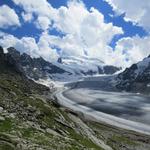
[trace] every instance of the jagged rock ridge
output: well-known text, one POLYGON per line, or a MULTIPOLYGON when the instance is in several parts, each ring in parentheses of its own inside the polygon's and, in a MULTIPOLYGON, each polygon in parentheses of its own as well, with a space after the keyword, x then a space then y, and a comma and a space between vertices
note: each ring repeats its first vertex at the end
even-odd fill
POLYGON ((125 71, 124 71, 117 76, 117 83, 116 87, 119 89, 129 91, 142 92, 146 93, 150 93, 150 56, 148 56, 148 57, 144 59, 138 63, 137 64, 133 64, 130 68, 125 69, 125 71))
POLYGON ((57 63, 51 63, 45 60, 41 57, 37 58, 33 58, 29 55, 25 53, 22 54, 14 48, 12 47, 11 47, 7 49, 8 51, 6 54, 6 55, 9 59, 10 63, 15 64, 17 69, 25 75, 32 79, 37 80, 41 79, 48 80, 46 79, 58 80, 68 80, 68 77, 71 81, 73 77, 77 78, 76 77, 99 74, 113 74, 121 69, 113 66, 111 66, 105 65, 102 61, 88 58, 67 58, 65 61, 67 62, 64 62, 64 59, 60 58, 59 58, 57 63))
POLYGON ((22 72, 27 76, 33 79, 37 80, 41 78, 43 79, 50 78, 51 78, 50 74, 54 74, 58 73, 59 74, 68 73, 68 72, 47 61, 42 58, 43 57, 36 58, 32 58, 27 54, 26 53, 20 54, 20 52, 15 49, 16 48, 11 47, 9 49, 8 47, 8 52, 9 53, 5 54, 11 57, 15 60, 18 67, 21 71, 22 72))

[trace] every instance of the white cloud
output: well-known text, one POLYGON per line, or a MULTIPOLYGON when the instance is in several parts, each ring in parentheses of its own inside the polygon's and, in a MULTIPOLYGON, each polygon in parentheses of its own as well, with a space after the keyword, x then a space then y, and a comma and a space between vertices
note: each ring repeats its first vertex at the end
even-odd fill
POLYGON ((68 2, 68 6, 66 7, 63 6, 58 9, 57 12, 57 16, 53 19, 55 20, 54 25, 54 27, 58 29, 60 31, 65 33, 69 33, 73 34, 77 32, 79 30, 80 30, 81 25, 84 19, 89 13, 89 11, 87 10, 82 2, 78 2, 74 0, 68 2))
POLYGON ((91 57, 99 58, 100 59, 106 62, 106 57, 109 53, 110 49, 113 50, 108 46, 115 34, 122 34, 123 32, 121 28, 113 26, 110 22, 109 24, 104 23, 104 18, 102 14, 97 10, 93 8, 89 11, 86 8, 83 3, 75 1, 70 1, 72 2, 69 2, 67 7, 60 7, 57 11, 57 15, 55 19, 54 17, 54 23, 53 27, 57 29, 59 31, 66 34, 65 36, 61 38, 57 36, 45 35, 44 35, 47 39, 48 42, 49 40, 50 45, 53 46, 57 47, 62 50, 62 55, 66 55, 85 56, 85 50, 87 54, 91 57))
POLYGON ((49 34, 43 34, 40 39, 40 41, 42 40, 43 42, 43 40, 48 43, 50 47, 56 47, 60 49, 61 49, 61 55, 74 56, 83 56, 84 54, 83 49, 77 42, 71 34, 67 34, 67 35, 61 38, 57 36, 47 35, 49 34))
POLYGON ((108 46, 115 34, 124 34, 121 28, 115 26, 111 23, 105 24, 103 15, 99 11, 94 8, 87 10, 84 4, 80 1, 74 0, 70 0, 67 5, 68 6, 63 6, 57 9, 53 8, 46 0, 13 0, 16 4, 22 6, 26 14, 36 15, 35 23, 37 28, 44 30, 44 31, 39 40, 38 46, 43 47, 42 51, 45 51, 42 53, 48 54, 49 50, 55 47, 61 49, 61 55, 74 56, 84 56, 86 51, 89 57, 99 58, 103 61, 108 62, 108 56, 114 51, 108 46), (66 34, 62 37, 56 36, 58 35, 52 36, 47 33, 49 29, 55 29, 59 32, 66 34))
POLYGON ((45 31, 48 30, 51 24, 51 20, 47 17, 41 16, 40 15, 35 23, 37 27, 37 28, 41 29, 45 31))
POLYGON ((56 61, 58 59, 58 55, 55 49, 51 49, 47 43, 48 42, 44 41, 44 39, 42 43, 41 41, 36 43, 35 39, 31 37, 24 37, 20 39, 17 38, 12 35, 3 33, 1 31, 0 38, 0 45, 4 47, 5 49, 9 47, 14 47, 22 53, 25 52, 33 57, 38 57, 40 56, 44 58, 48 61, 56 61))
POLYGON ((118 41, 114 52, 111 58, 110 57, 110 62, 112 61, 113 64, 119 66, 116 64, 118 64, 125 67, 132 65, 134 63, 136 63, 146 57, 150 54, 150 48, 149 50, 150 44, 150 37, 139 38, 141 37, 138 36, 134 36, 136 37, 129 37, 121 39, 118 41))
POLYGON ((22 14, 21 14, 25 22, 31 22, 33 19, 33 15, 30 13, 26 13, 22 12, 22 14))
POLYGON ((35 26, 36 24, 38 29, 39 28, 43 30, 47 30, 48 28, 51 24, 52 19, 55 18, 55 12, 56 14, 55 10, 56 11, 47 1, 48 0, 12 0, 15 4, 20 6, 24 9, 25 13, 23 13, 24 22, 25 21, 31 21, 31 19, 35 19, 34 16, 36 16, 37 20, 35 20, 35 26))
POLYGON ((121 13, 125 13, 125 20, 127 21, 131 21, 140 25, 141 26, 143 26, 146 30, 150 31, 150 16, 149 18, 150 10, 150 1, 148 0, 104 0, 107 1, 110 5, 111 3, 111 5, 116 12, 120 14, 121 13))
POLYGON ((47 0, 12 0, 15 4, 20 6, 23 7, 24 10, 27 14, 27 12, 29 13, 33 13, 37 15, 49 16, 49 11, 50 13, 52 8, 53 9, 49 3, 48 4, 47 0))
MULTIPOLYGON (((17 38, 12 35, 1 33, 0 36, 0 45, 2 45, 5 49, 12 46, 21 51, 22 53, 25 52, 32 56, 33 57, 38 57, 40 56, 44 58, 48 61, 55 61, 58 59, 59 55, 56 50, 55 47, 56 46, 62 49, 62 53, 63 55, 72 56, 84 56, 84 52, 81 46, 75 43, 74 38, 69 35, 69 34, 66 36, 62 38, 56 36, 48 35, 47 33, 43 33, 40 38, 38 42, 36 42, 34 38, 30 37, 24 37, 20 39, 17 38)), ((132 38, 128 37, 129 38, 124 38, 118 41, 116 47, 114 51, 109 47, 108 46, 104 49, 103 45, 99 45, 96 47, 102 47, 102 51, 100 48, 100 51, 101 57, 99 56, 94 58, 100 58, 102 59, 100 60, 105 60, 106 63, 112 65, 125 67, 129 66, 134 63, 136 63, 144 58, 150 54, 148 47, 150 47, 150 37, 141 38, 137 36, 136 36, 132 38)), ((99 52, 95 50, 94 52, 96 56, 100 53, 99 52)))
MULTIPOLYGON (((115 35, 119 34, 123 34, 122 28, 117 27, 110 23, 104 23, 104 16, 96 9, 92 7, 89 11, 81 1, 74 0, 70 0, 67 5, 68 6, 63 6, 57 9, 53 8, 48 2, 47 0, 13 0, 15 3, 23 8, 22 16, 26 22, 34 20, 37 28, 43 30, 43 33, 41 34, 38 42, 36 42, 34 38, 28 37, 24 37, 19 39, 11 35, 3 35, 3 38, 1 38, 0 44, 6 47, 13 46, 20 50, 29 54, 34 57, 42 56, 44 58, 49 61, 57 60, 60 54, 62 56, 85 56, 85 54, 92 58, 97 58, 103 61, 108 64, 119 66, 128 66, 142 59, 147 56, 150 52, 148 48, 150 45, 150 37, 141 38, 137 36, 131 38, 129 37, 120 39, 117 43, 115 50, 110 47, 109 44, 115 35), (59 33, 63 33, 65 36, 53 35, 48 34, 48 30, 52 29, 56 29, 59 33), (60 49, 59 54, 56 49, 60 49)), ((123 0, 106 0, 109 1, 115 10, 119 13, 126 12, 126 18, 124 19, 131 20, 137 22, 147 28, 149 22, 143 22, 143 18, 141 16, 145 16, 147 13, 147 7, 141 2, 138 3, 142 5, 137 6, 136 11, 133 7, 135 0, 131 1, 127 0, 125 4, 123 0)))
POLYGON ((21 25, 18 17, 14 10, 7 6, 8 5, 3 5, 1 6, 0 7, 0 28, 7 28, 11 26, 20 26, 21 25))

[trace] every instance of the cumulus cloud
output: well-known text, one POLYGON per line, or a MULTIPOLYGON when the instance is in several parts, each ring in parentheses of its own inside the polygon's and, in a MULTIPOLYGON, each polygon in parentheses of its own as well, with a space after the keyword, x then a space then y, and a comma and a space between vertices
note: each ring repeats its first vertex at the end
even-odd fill
POLYGON ((44 30, 44 31, 48 29, 48 28, 51 24, 51 20, 52 21, 54 17, 55 19, 56 10, 57 9, 53 8, 47 0, 11 0, 17 5, 18 5, 24 9, 25 13, 23 13, 24 22, 25 21, 31 21, 31 19, 33 19, 37 18, 35 21, 35 26, 36 24, 37 28, 44 30), (34 15, 35 16, 37 17, 34 18, 34 17, 34 15))
MULTIPOLYGON (((37 42, 35 40, 33 37, 24 37, 19 39, 11 35, 3 35, 1 39, 0 44, 6 47, 13 46, 20 50, 29 54, 34 57, 42 56, 44 58, 49 61, 56 61, 59 56, 72 56, 81 57, 87 55, 92 58, 97 58, 103 61, 107 64, 126 67, 142 59, 148 55, 150 51, 146 48, 150 47, 150 37, 141 38, 137 36, 133 37, 123 38, 118 41, 114 50, 109 45, 115 35, 119 34, 123 34, 122 28, 115 26, 111 23, 105 23, 103 14, 96 9, 95 8, 87 9, 82 1, 72 0, 68 1, 67 6, 61 6, 59 9, 53 8, 47 0, 11 0, 16 4, 23 8, 22 16, 25 22, 29 22, 33 21, 35 26, 43 32, 37 42), (54 29, 58 31, 64 36, 54 35, 50 35, 49 31, 54 29), (57 49, 59 49, 59 54, 57 50, 57 49)), ((143 20, 147 14, 149 5, 145 6, 146 1, 138 3, 136 9, 132 7, 136 0, 130 1, 128 0, 125 2, 121 0, 105 0, 109 2, 117 13, 126 13, 125 18, 127 20, 131 20, 144 26, 147 30, 150 23, 143 20)))
POLYGON ((39 39, 38 46, 44 48, 40 50, 45 52, 42 52, 48 55, 49 49, 59 49, 61 56, 67 55, 68 56, 83 56, 87 55, 90 57, 98 58, 107 63, 108 59, 107 59, 113 52, 112 48, 108 46, 114 36, 118 34, 123 34, 122 28, 114 26, 112 23, 105 23, 103 15, 99 11, 94 8, 87 10, 83 2, 75 0, 70 0, 66 6, 62 6, 57 9, 53 8, 46 0, 13 0, 15 4, 21 6, 24 10, 25 14, 30 14, 29 19, 25 16, 25 20, 31 20, 30 19, 32 14, 32 17, 37 16, 33 19, 35 20, 35 24, 38 29, 44 30, 39 39), (58 35, 53 35, 48 34, 48 30, 54 29, 64 34, 63 38, 58 35))
POLYGON ((150 1, 148 0, 141 0, 143 1, 139 0, 104 0, 106 1, 110 4, 117 13, 122 14, 120 13, 125 13, 125 20, 127 21, 131 21, 137 24, 138 24, 143 27, 147 30, 150 31, 150 19, 149 15, 150 11, 150 1))
POLYGON ((29 0, 12 0, 15 4, 20 6, 23 7, 24 11, 30 13, 35 13, 33 14, 38 15, 49 16, 49 14, 51 11, 51 9, 53 9, 49 3, 48 4, 47 0, 31 0, 33 1, 29 0))
POLYGON ((23 19, 24 19, 25 22, 31 22, 33 19, 33 15, 30 13, 26 13, 22 12, 22 14, 21 14, 23 19))
POLYGON ((30 37, 24 37, 20 39, 17 38, 12 35, 1 32, 0 35, 0 45, 2 45, 6 50, 9 47, 14 47, 22 53, 24 52, 32 56, 33 57, 40 57, 40 56, 44 58, 48 61, 56 61, 58 59, 58 55, 55 49, 50 48, 46 41, 42 40, 38 42, 36 42, 34 38, 30 37))
POLYGON ((7 6, 8 5, 3 5, 1 6, 0 7, 0 28, 7 28, 11 26, 20 26, 21 25, 18 17, 14 10, 7 6))
POLYGON ((63 6, 58 9, 56 14, 58 15, 53 19, 55 20, 54 25, 54 27, 58 29, 59 31, 67 33, 75 33, 79 30, 80 30, 81 25, 85 17, 89 14, 88 10, 87 10, 82 2, 78 2, 75 0, 71 1, 69 1, 67 7, 65 7, 63 6))
POLYGON ((51 40, 52 44, 61 49, 62 49, 62 54, 71 55, 75 55, 82 56, 86 54, 91 57, 98 58, 105 62, 107 61, 106 57, 111 54, 109 54, 110 48, 113 52, 113 50, 108 46, 114 36, 115 35, 119 34, 123 34, 123 32, 121 28, 114 26, 110 23, 106 24, 105 22, 104 24, 104 18, 102 14, 97 10, 95 8, 91 8, 89 12, 82 2, 78 3, 77 1, 72 1, 68 3, 68 7, 59 7, 57 15, 56 20, 54 23, 54 27, 58 30, 66 34, 67 35, 62 38, 56 37, 51 38, 51 40))
POLYGON ((37 27, 37 28, 41 29, 45 31, 48 30, 51 24, 51 22, 49 18, 47 17, 41 16, 40 15, 35 23, 37 27))
POLYGON ((115 58, 118 58, 118 64, 119 62, 122 66, 126 67, 124 66, 129 66, 134 63, 136 63, 149 55, 150 55, 150 48, 149 50, 150 44, 150 37, 148 37, 140 38, 139 36, 135 36, 131 38, 131 37, 124 38, 119 40, 117 43, 114 53, 115 54, 115 58))
POLYGON ((53 27, 57 29, 59 31, 66 34, 61 38, 58 36, 45 35, 50 44, 62 50, 62 55, 66 55, 85 56, 85 51, 88 56, 97 58, 101 59, 106 62, 105 57, 107 54, 108 56, 108 49, 111 49, 108 45, 111 41, 114 35, 118 34, 122 34, 123 32, 121 28, 113 26, 110 22, 109 24, 104 23, 104 18, 102 14, 100 12, 93 8, 92 7, 90 11, 88 11, 82 2, 78 3, 77 1, 73 1, 69 2, 67 7, 60 7, 57 11, 57 15, 54 21, 53 27))

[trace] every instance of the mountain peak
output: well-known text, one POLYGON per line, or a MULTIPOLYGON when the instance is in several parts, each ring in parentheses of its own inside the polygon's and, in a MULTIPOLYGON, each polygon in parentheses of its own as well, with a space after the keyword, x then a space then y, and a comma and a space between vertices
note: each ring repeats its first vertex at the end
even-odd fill
MULTIPOLYGON (((29 55, 25 53, 22 54, 13 47, 10 47, 6 50, 8 50, 8 53, 6 53, 7 57, 10 62, 10 63, 15 64, 17 69, 19 70, 25 75, 35 80, 43 79, 47 80, 68 80, 68 78, 75 78, 89 75, 104 74, 112 74, 121 69, 113 66, 111 66, 105 65, 101 60, 87 57, 74 57, 76 56, 68 57, 61 57, 59 58, 57 63, 52 63, 45 60, 41 57, 37 58, 33 58, 29 55)), ((3 53, 2 47, 1 49, 1 53, 3 53)))

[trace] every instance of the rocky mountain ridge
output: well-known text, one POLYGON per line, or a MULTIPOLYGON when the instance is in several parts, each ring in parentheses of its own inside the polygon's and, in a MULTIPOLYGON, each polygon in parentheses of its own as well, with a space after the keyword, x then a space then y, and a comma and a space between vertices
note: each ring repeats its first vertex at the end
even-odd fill
POLYGON ((117 85, 115 86, 119 89, 129 91, 137 92, 141 93, 145 93, 150 94, 150 56, 149 56, 145 58, 141 61, 136 64, 134 64, 130 67, 126 69, 121 73, 117 76, 116 81, 117 79, 117 85))
POLYGON ((35 80, 37 80, 41 78, 42 79, 44 79, 51 78, 50 74, 57 74, 55 73, 61 74, 66 73, 70 74, 68 72, 62 69, 51 63, 46 61, 41 57, 37 58, 33 58, 31 57, 27 54, 26 53, 20 54, 20 52, 15 49, 16 48, 11 47, 7 49, 9 53, 5 54, 13 58, 16 62, 17 66, 21 72, 22 72, 27 76, 35 80))
POLYGON ((88 56, 84 57, 67 56, 65 57, 60 57, 58 60, 59 66, 65 68, 65 70, 68 70, 73 73, 71 74, 82 75, 86 76, 88 75, 105 74, 113 74, 122 69, 111 65, 107 65, 102 61, 98 59, 94 58, 89 58, 88 56))
POLYGON ((68 80, 68 78, 80 77, 89 75, 102 74, 112 74, 121 69, 113 66, 111 66, 105 65, 101 62, 93 60, 88 60, 88 62, 86 62, 86 59, 81 60, 80 58, 72 58, 68 61, 73 61, 70 63, 63 62, 65 61, 60 58, 59 58, 57 63, 51 63, 45 60, 41 57, 37 58, 33 58, 29 55, 25 53, 22 54, 14 48, 12 47, 11 47, 6 50, 8 51, 6 54, 10 61, 12 61, 12 63, 16 64, 16 68, 22 72, 25 75, 32 79, 37 80, 41 79, 44 80, 64 80, 62 79, 68 80))

